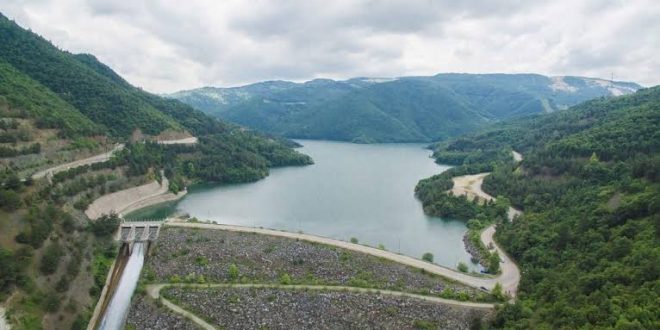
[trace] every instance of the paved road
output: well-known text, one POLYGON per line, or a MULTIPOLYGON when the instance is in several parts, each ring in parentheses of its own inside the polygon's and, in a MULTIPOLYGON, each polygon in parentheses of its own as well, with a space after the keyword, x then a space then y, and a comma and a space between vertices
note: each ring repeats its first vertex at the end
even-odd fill
MULTIPOLYGON (((301 240, 334 246, 383 258, 424 270, 430 273, 436 274, 476 288, 485 288, 490 290, 499 282, 502 277, 508 275, 503 273, 496 277, 483 275, 473 275, 460 272, 440 265, 429 263, 419 259, 372 247, 304 233, 297 233, 267 229, 223 224, 182 222, 175 219, 170 219, 164 225, 171 226, 220 230, 254 233, 301 240)), ((509 268, 504 268, 503 272, 507 270, 509 268)))

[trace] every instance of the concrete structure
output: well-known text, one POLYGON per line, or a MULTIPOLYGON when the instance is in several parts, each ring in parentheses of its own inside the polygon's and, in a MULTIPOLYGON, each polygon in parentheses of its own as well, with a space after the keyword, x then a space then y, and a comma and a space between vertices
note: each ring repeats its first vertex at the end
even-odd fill
POLYGON ((132 253, 134 242, 145 242, 149 243, 156 241, 158 238, 161 226, 163 221, 159 220, 147 221, 130 221, 122 220, 117 234, 115 238, 123 244, 127 245, 126 253, 129 255, 132 253))

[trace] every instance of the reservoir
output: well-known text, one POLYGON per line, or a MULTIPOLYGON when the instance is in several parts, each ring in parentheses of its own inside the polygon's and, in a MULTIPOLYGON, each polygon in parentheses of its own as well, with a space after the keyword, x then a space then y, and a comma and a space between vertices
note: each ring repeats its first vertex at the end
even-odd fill
POLYGON ((231 185, 207 185, 191 187, 187 196, 177 204, 140 211, 128 217, 162 216, 175 210, 203 220, 211 220, 219 223, 261 227, 313 234, 347 241, 356 237, 360 243, 375 246, 382 245, 388 250, 419 258, 427 251, 433 254, 435 263, 454 268, 462 261, 475 270, 479 267, 472 264, 461 239, 466 230, 464 221, 431 217, 424 214, 421 203, 414 197, 414 188, 419 180, 442 172, 449 167, 436 164, 430 156, 431 152, 419 144, 373 144, 365 145, 339 142, 300 140, 300 151, 311 156, 316 164, 304 167, 292 167, 273 169, 267 178, 254 183, 231 185))

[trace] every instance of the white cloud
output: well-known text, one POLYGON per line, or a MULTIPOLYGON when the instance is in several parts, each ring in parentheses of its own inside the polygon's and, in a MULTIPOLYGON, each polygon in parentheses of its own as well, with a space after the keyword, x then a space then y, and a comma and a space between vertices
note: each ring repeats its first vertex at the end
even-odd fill
POLYGON ((60 47, 71 51, 92 53, 132 83, 154 92, 168 92, 207 85, 226 86, 272 79, 306 80, 320 77, 343 78, 358 76, 378 76, 429 75, 441 72, 530 72, 554 75, 581 75, 609 78, 613 72, 616 79, 634 81, 646 85, 660 84, 660 37, 660 2, 653 0, 626 1, 576 0, 544 1, 443 0, 325 1, 318 0, 246 1, 232 0, 166 1, 144 0, 122 1, 90 0, 0 0, 0 11, 20 24, 42 35, 60 47))

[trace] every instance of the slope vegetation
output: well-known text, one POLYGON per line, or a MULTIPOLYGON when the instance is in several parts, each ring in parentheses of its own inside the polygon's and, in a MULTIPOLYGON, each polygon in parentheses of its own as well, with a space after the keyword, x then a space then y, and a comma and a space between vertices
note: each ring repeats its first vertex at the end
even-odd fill
POLYGON ((660 248, 657 243, 660 238, 658 217, 660 201, 660 138, 660 86, 639 91, 633 95, 609 99, 599 99, 581 104, 568 111, 522 119, 495 126, 484 132, 437 145, 435 156, 439 162, 459 165, 446 173, 421 181, 416 191, 429 214, 450 214, 470 220, 472 224, 484 220, 483 215, 490 207, 467 202, 465 198, 449 196, 444 192, 452 186, 451 176, 492 171, 484 180, 483 189, 491 195, 506 196, 514 206, 524 210, 524 214, 515 222, 498 221, 496 239, 521 266, 523 275, 516 304, 504 306, 497 314, 493 326, 510 328, 655 328, 659 326, 658 309, 660 248), (526 155, 519 164, 511 160, 510 152, 512 148, 526 155))

